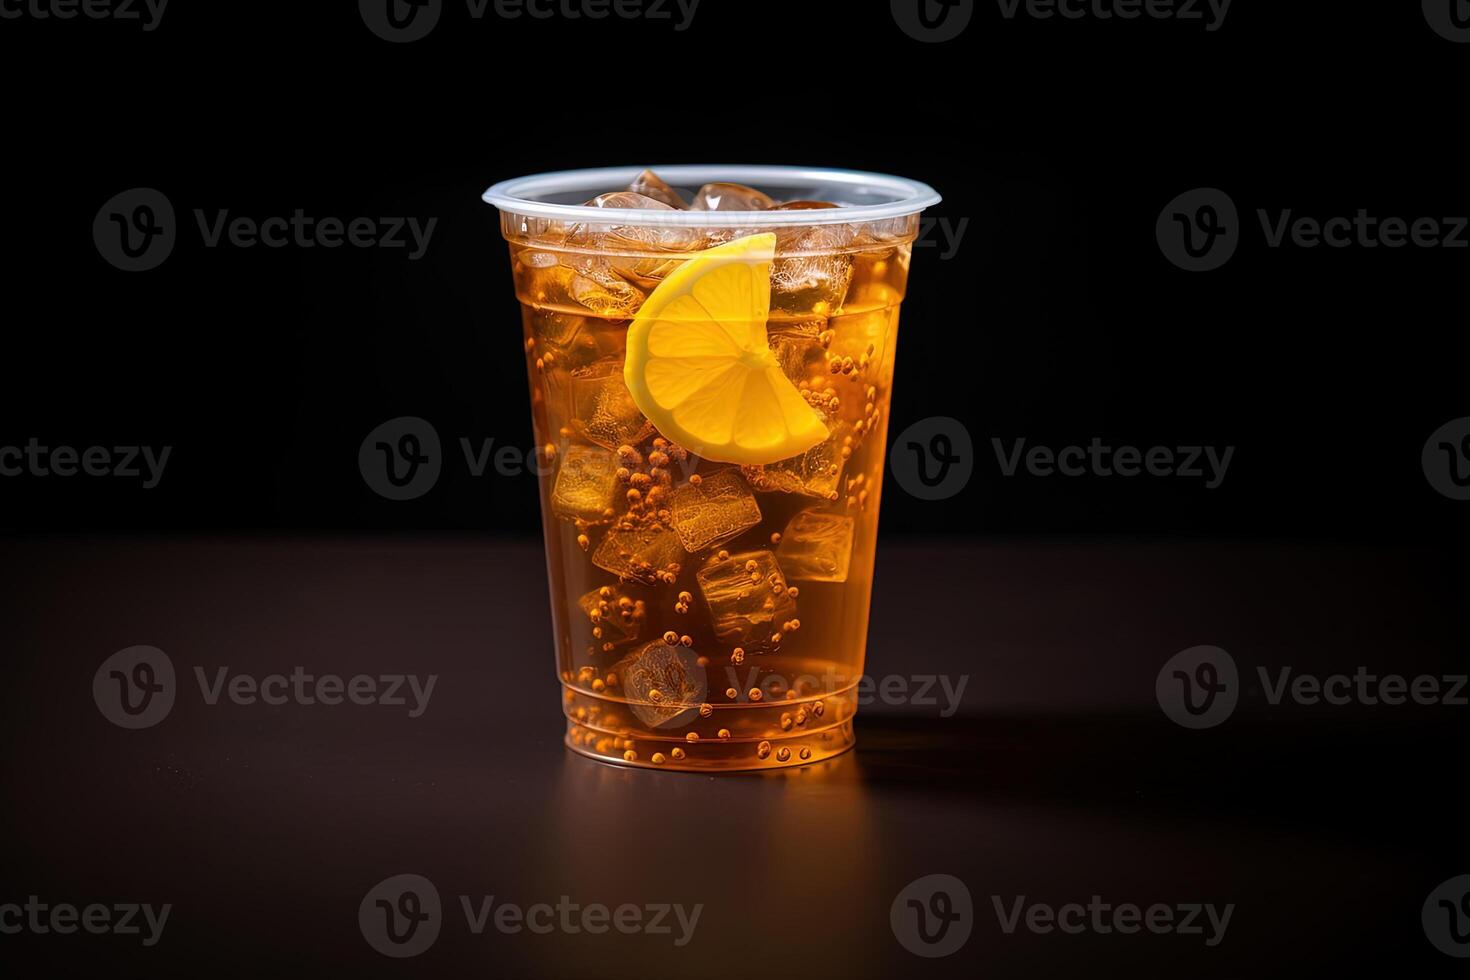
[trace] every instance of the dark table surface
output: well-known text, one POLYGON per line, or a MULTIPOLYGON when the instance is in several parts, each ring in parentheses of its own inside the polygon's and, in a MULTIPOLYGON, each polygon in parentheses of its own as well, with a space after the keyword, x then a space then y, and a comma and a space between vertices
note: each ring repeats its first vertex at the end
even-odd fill
POLYGON ((471 539, 70 539, 13 540, 5 545, 4 902, 170 903, 170 916, 156 946, 130 935, 0 935, 7 957, 51 972, 210 976, 437 973, 577 978, 784 975, 854 977, 1047 975, 1066 969, 1100 975, 1337 976, 1352 968, 1432 977, 1465 971, 1427 941, 1420 910, 1436 885, 1470 869, 1462 809, 1466 707, 1270 704, 1255 668, 1325 675, 1366 667, 1410 675, 1464 673, 1464 568, 1436 551, 1214 542, 884 542, 876 586, 868 674, 966 683, 960 706, 875 702, 860 710, 858 750, 809 769, 718 778, 609 768, 564 750, 539 542, 471 539), (435 674, 438 682, 421 717, 390 705, 208 704, 194 674, 435 674), (498 903, 703 906, 688 943, 673 935, 471 931, 462 904, 498 903), (1004 930, 1001 917, 1023 901, 1234 906, 1221 940, 1199 935, 1004 930), (1156 704, 1154 680, 1172 654, 1200 643, 1224 647, 1242 667, 1241 705, 1224 725, 1194 732, 1173 724, 1156 704), (179 677, 168 717, 148 729, 124 730, 105 719, 92 695, 93 674, 113 652, 142 643, 166 651, 179 677), (443 903, 438 940, 412 961, 382 957, 359 929, 358 906, 380 881, 404 873, 428 878, 443 903), (968 942, 945 958, 916 958, 898 941, 889 912, 909 882, 935 873, 958 877, 969 891, 968 942))

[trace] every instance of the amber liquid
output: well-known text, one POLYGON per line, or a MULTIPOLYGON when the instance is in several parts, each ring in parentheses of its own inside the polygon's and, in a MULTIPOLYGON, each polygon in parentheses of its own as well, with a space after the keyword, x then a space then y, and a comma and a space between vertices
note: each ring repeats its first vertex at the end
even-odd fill
POLYGON ((827 759, 852 747, 857 682, 863 670, 899 309, 911 255, 910 236, 879 241, 859 236, 851 248, 823 253, 779 252, 774 268, 769 341, 786 373, 825 418, 833 438, 807 455, 756 469, 710 461, 666 443, 633 405, 620 379, 627 327, 638 306, 685 253, 579 250, 511 237, 512 270, 522 310, 535 433, 543 458, 541 490, 557 660, 570 748, 603 761, 643 767, 707 771, 786 767, 827 759), (689 505, 718 490, 718 501, 706 512, 689 505))

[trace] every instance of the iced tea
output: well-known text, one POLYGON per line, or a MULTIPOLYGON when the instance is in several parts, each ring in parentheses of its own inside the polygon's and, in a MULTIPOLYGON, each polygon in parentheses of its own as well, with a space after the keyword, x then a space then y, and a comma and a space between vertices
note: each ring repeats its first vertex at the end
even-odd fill
MULTIPOLYGON (((899 311, 907 280, 918 211, 874 220, 804 220, 843 201, 789 200, 799 181, 787 180, 785 196, 720 179, 680 188, 647 171, 588 200, 576 216, 525 215, 498 199, 510 248, 541 467, 542 510, 553 610, 553 632, 570 748, 601 760, 637 766, 689 770, 731 770, 798 765, 831 757, 852 746, 857 681, 863 669, 899 311), (745 361, 776 366, 822 424, 818 442, 792 456, 755 462, 708 458, 662 431, 643 413, 624 376, 629 332, 644 305, 685 262, 756 234, 775 235, 763 351, 745 361), (660 222, 653 212, 710 212, 726 223, 711 227, 660 222), (789 215, 741 227, 729 214, 789 215)), ((810 189, 840 198, 843 187, 816 186, 810 189)))

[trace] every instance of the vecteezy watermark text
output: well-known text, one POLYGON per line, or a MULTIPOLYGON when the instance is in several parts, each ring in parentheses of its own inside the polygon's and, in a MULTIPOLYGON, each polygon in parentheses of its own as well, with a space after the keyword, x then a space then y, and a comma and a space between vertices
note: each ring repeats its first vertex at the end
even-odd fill
MULTIPOLYGON (((475 895, 463 894, 457 897, 469 935, 479 936, 492 928, 503 935, 608 934, 667 936, 675 947, 685 947, 693 938, 704 904, 656 903, 611 905, 577 902, 567 895, 560 895, 555 902, 516 903, 490 894, 475 895)), ((359 904, 359 925, 366 942, 379 953, 394 958, 408 958, 426 951, 438 938, 446 919, 438 890, 429 879, 417 874, 398 874, 383 880, 370 889, 359 904)))
MULTIPOLYGON (((523 19, 537 20, 602 21, 612 18, 672 24, 674 32, 685 32, 692 24, 701 0, 464 0, 465 12, 472 21, 480 21, 491 15, 511 22, 523 19)), ((359 11, 365 25, 377 38, 394 43, 408 43, 426 38, 436 27, 449 4, 442 0, 359 0, 359 11)))
POLYGON ((203 668, 195 666, 194 672, 203 701, 210 706, 218 704, 223 696, 236 705, 247 706, 259 703, 271 706, 279 706, 292 703, 305 706, 350 704, 360 706, 408 707, 408 718, 419 718, 426 710, 438 677, 430 673, 424 680, 412 674, 355 675, 348 679, 336 674, 311 674, 298 665, 288 674, 271 674, 260 677, 242 673, 231 674, 228 667, 215 668, 212 679, 203 668))
MULTIPOLYGON (((1317 674, 1298 672, 1290 665, 1273 668, 1257 666, 1256 676, 1266 704, 1274 709, 1288 703, 1300 706, 1470 707, 1470 674, 1425 674, 1410 676, 1393 673, 1380 674, 1361 664, 1350 673, 1317 674)), ((1190 648, 1170 658, 1156 677, 1156 695, 1163 713, 1179 725, 1194 729, 1213 728, 1231 717, 1242 695, 1239 671, 1232 655, 1219 647, 1204 645, 1190 648)))
POLYGON ((1037 20, 1055 19, 1104 21, 1148 19, 1155 20, 1174 20, 1186 23, 1202 22, 1206 32, 1215 32, 1223 26, 1233 0, 997 0, 1001 15, 1007 21, 1015 20, 1020 13, 1037 20))
MULTIPOLYGON (((889 706, 937 707, 941 718, 951 718, 959 709, 971 675, 916 674, 910 675, 891 674, 874 677, 865 674, 858 677, 854 687, 858 707, 879 703, 889 706)), ((775 702, 788 690, 797 690, 806 698, 816 694, 832 695, 847 687, 846 677, 830 669, 820 675, 804 674, 791 677, 761 667, 749 667, 744 670, 728 665, 724 668, 726 689, 735 691, 735 701, 746 702, 752 700, 751 692, 759 692, 759 700, 775 702)))
POLYGON ((37 895, 30 895, 24 904, 11 902, 0 904, 0 934, 11 935, 26 933, 41 935, 51 934, 68 935, 80 931, 95 935, 143 936, 141 942, 144 947, 153 947, 159 942, 173 906, 167 903, 158 907, 145 903, 91 903, 80 907, 70 903, 50 903, 42 901, 37 895))
MULTIPOLYGON (((1302 215, 1292 208, 1258 208, 1254 213, 1267 249, 1396 250, 1406 248, 1459 250, 1470 246, 1470 217, 1463 215, 1430 215, 1408 216, 1378 215, 1360 207, 1352 214, 1302 215)), ((1219 268, 1232 257, 1246 230, 1232 198, 1217 188, 1199 188, 1181 194, 1166 205, 1156 221, 1156 233, 1161 250, 1171 263, 1189 271, 1208 271, 1219 268)))
POLYGON ((201 209, 193 211, 204 245, 209 248, 218 248, 223 242, 238 248, 249 248, 259 245, 269 248, 335 248, 346 245, 356 248, 410 249, 406 257, 410 262, 422 259, 439 219, 431 218, 421 222, 417 217, 360 217, 348 219, 334 217, 316 218, 297 208, 290 217, 275 216, 262 219, 247 217, 230 217, 229 210, 216 210, 212 216, 201 209))
POLYGON ((939 248, 938 260, 947 261, 957 256, 970 222, 969 217, 962 217, 956 220, 943 216, 932 216, 924 215, 920 220, 919 230, 912 247, 918 249, 939 248))
MULTIPOLYGON (((1038 935, 1057 933, 1069 935, 1091 934, 1096 936, 1147 934, 1201 937, 1206 947, 1214 948, 1222 943, 1236 909, 1235 903, 1169 902, 1138 903, 1110 901, 1095 893, 1088 900, 1053 904, 1029 899, 1027 895, 989 895, 999 932, 1008 936, 1023 931, 1038 935)), ((977 918, 968 888, 959 878, 945 874, 932 874, 912 881, 898 895, 890 907, 890 924, 899 943, 916 956, 935 958, 953 954, 967 942, 977 918)))
POLYGON ((1002 474, 1007 477, 1015 476, 1023 464, 1027 473, 1036 477, 1063 476, 1134 477, 1142 475, 1202 479, 1206 489, 1217 489, 1224 479, 1235 450, 1234 445, 1221 449, 1211 446, 1152 447, 1144 450, 1131 446, 1111 447, 1095 436, 1086 447, 1075 445, 1055 449, 1038 445, 1027 448, 1025 438, 1015 440, 1009 449, 1000 438, 992 438, 993 449, 1002 474))
POLYGON ((601 903, 580 904, 563 894, 555 904, 537 903, 523 906, 513 902, 497 901, 494 895, 475 896, 463 895, 459 899, 470 933, 480 936, 491 923, 498 933, 515 934, 524 931, 543 936, 556 932, 568 934, 602 934, 611 930, 624 934, 669 935, 675 947, 683 947, 690 942, 703 909, 702 903, 687 908, 678 903, 621 904, 613 908, 601 903))
POLYGON ((33 436, 23 446, 0 446, 0 477, 30 476, 39 478, 84 476, 141 479, 142 489, 153 489, 159 484, 173 448, 165 445, 159 449, 148 446, 93 446, 82 448, 67 446, 46 446, 33 436))
MULTIPOLYGON (((318 217, 296 207, 289 215, 247 216, 233 214, 229 209, 193 209, 193 218, 204 248, 331 249, 342 248, 403 250, 410 262, 425 256, 439 219, 403 216, 318 217)), ((119 193, 102 205, 93 221, 93 241, 103 258, 115 267, 130 272, 148 271, 161 265, 174 250, 180 231, 172 203, 164 193, 152 188, 135 188, 119 193)))
POLYGON ((144 32, 153 32, 160 24, 169 0, 0 0, 0 20, 72 20, 79 17, 91 20, 107 20, 139 23, 144 32))
MULTIPOLYGON (((416 719, 425 714, 438 680, 438 674, 358 674, 348 677, 331 673, 313 673, 298 665, 285 672, 258 675, 233 671, 226 665, 209 670, 195 665, 193 672, 202 702, 211 707, 226 701, 238 706, 340 706, 406 708, 408 717, 416 719)), ((122 728, 139 729, 159 724, 170 713, 178 691, 177 677, 171 657, 156 647, 141 645, 118 651, 101 664, 93 677, 93 695, 100 712, 110 721, 122 728)))
POLYGON ((1071 935, 1090 933, 1097 935, 1149 933, 1162 935, 1203 936, 1205 947, 1217 947, 1223 940, 1235 910, 1234 902, 1219 908, 1211 903, 1153 903, 1146 906, 1128 902, 1113 904, 1094 894, 1087 903, 1073 902, 1056 905, 1040 902, 1028 902, 1025 894, 1006 899, 996 894, 990 897, 1001 931, 1010 936, 1022 928, 1037 935, 1058 932, 1071 935))
MULTIPOLYGON (((426 420, 410 415, 389 420, 371 430, 358 447, 358 466, 366 487, 388 500, 405 501, 423 496, 437 484, 447 460, 437 429, 426 420)), ((477 479, 492 476, 515 478, 527 475, 540 478, 554 474, 573 446, 569 438, 543 447, 524 448, 513 444, 497 444, 495 437, 460 437, 456 441, 467 475, 477 479)), ((621 465, 611 453, 579 458, 576 465, 585 472, 594 465, 606 465, 609 476, 621 465)), ((671 460, 670 468, 685 479, 697 467, 697 459, 671 460)))
MULTIPOLYGON (((374 492, 388 500, 403 501, 420 498, 436 485, 443 471, 445 457, 438 432, 432 424, 420 417, 404 416, 383 423, 371 430, 358 447, 358 465, 365 484, 374 492)), ((458 444, 467 472, 471 477, 482 478, 492 474, 504 477, 545 476, 554 473, 557 459, 566 456, 567 445, 527 449, 511 444, 497 445, 494 437, 475 438, 459 437, 458 444)), ((613 470, 618 465, 608 456, 608 464, 613 470)))

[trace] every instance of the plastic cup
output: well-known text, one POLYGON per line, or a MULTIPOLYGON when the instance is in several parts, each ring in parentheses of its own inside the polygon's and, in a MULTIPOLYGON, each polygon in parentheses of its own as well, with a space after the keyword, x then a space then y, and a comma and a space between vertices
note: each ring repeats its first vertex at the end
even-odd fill
MULTIPOLYGON (((703 196, 722 205, 809 202, 778 210, 684 210, 624 196, 586 207, 589 200, 628 188, 644 171, 635 167, 560 172, 499 182, 483 198, 499 209, 520 307, 538 453, 554 645, 569 748, 599 760, 640 767, 704 771, 780 768, 827 759, 853 746, 858 683, 863 672, 899 314, 921 211, 940 200, 931 187, 901 178, 853 171, 766 166, 656 166, 651 169, 687 203, 706 184, 740 184, 768 194, 769 201, 718 186, 703 196), (765 341, 781 371, 823 421, 830 435, 805 453, 756 465, 717 461, 666 438, 640 411, 622 378, 628 331, 642 306, 672 272, 707 248, 767 232, 776 236, 765 341)), ((664 197, 663 185, 643 185, 644 192, 664 197)))

